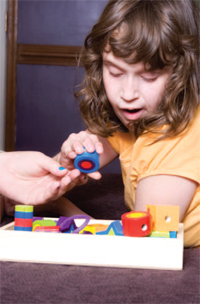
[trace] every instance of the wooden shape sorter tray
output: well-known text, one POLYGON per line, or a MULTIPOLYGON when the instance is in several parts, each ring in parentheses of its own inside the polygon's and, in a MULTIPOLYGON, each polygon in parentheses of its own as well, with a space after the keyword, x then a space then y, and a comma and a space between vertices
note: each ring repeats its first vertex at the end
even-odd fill
MULTIPOLYGON (((0 228, 0 260, 5 261, 39 263, 46 263, 59 264, 93 266, 116 267, 155 269, 182 270, 183 266, 183 224, 179 224, 179 230, 175 239, 171 238, 135 237, 104 235, 93 235, 81 234, 59 233, 14 231, 14 222, 0 228)), ((104 224, 108 225, 113 221, 103 220, 90 220, 89 224, 104 224)), ((80 225, 83 221, 79 219, 76 224, 80 225)))

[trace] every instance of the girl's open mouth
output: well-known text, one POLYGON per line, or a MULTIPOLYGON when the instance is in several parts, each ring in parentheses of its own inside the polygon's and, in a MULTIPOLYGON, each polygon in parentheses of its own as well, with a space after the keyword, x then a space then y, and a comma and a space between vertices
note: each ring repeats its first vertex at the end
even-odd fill
POLYGON ((122 109, 123 114, 126 118, 126 119, 130 120, 134 120, 140 118, 141 114, 142 115, 143 110, 142 108, 139 108, 135 109, 122 109))
POLYGON ((136 113, 140 111, 142 109, 134 109, 132 110, 126 109, 123 110, 126 111, 129 113, 136 113))

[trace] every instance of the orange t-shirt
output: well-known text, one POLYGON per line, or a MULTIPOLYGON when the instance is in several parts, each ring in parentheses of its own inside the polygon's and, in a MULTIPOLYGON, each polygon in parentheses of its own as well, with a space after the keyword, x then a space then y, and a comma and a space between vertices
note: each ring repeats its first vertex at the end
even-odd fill
POLYGON ((198 185, 194 196, 184 216, 183 222, 184 224, 184 246, 189 247, 193 247, 200 246, 200 107, 199 107, 194 118, 185 131, 173 138, 170 138, 159 141, 150 145, 155 139, 157 135, 153 134, 144 134, 135 140, 134 136, 129 133, 115 132, 114 136, 107 138, 113 148, 119 155, 122 172, 122 176, 125 188, 125 201, 127 206, 130 210, 134 210, 135 198, 135 194, 138 183, 143 178, 155 175, 174 175, 186 178, 194 181, 198 183, 198 185))

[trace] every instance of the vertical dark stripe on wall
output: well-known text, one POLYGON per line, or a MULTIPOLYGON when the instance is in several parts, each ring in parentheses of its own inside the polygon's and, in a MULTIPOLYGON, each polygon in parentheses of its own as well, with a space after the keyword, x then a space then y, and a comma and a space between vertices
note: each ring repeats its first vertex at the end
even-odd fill
POLYGON ((17 33, 18 11, 18 0, 8 0, 7 4, 8 6, 8 16, 7 23, 8 21, 7 30, 7 78, 6 83, 7 81, 6 88, 6 113, 5 136, 5 150, 10 151, 14 150, 15 146, 15 116, 16 110, 15 112, 16 106, 16 67, 17 45, 17 33))

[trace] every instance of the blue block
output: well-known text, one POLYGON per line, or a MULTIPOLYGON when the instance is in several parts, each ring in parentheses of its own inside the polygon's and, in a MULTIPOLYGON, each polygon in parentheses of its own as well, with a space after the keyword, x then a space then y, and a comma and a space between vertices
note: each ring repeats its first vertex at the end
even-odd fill
POLYGON ((108 235, 111 230, 113 230, 114 235, 121 236, 123 236, 123 228, 121 222, 119 220, 115 220, 117 221, 112 222, 109 226, 105 231, 100 231, 95 233, 98 235, 108 235))
POLYGON ((14 230, 19 231, 32 231, 32 227, 24 227, 16 226, 15 225, 14 230))
POLYGON ((33 218, 33 212, 25 212, 15 211, 15 218, 25 219, 29 219, 33 218))
POLYGON ((169 234, 170 238, 177 238, 177 232, 175 231, 170 231, 169 234))

